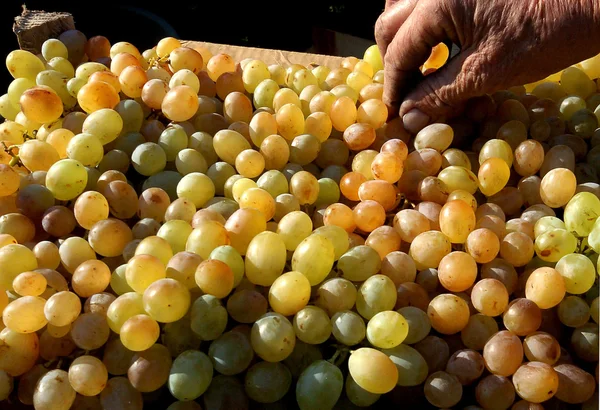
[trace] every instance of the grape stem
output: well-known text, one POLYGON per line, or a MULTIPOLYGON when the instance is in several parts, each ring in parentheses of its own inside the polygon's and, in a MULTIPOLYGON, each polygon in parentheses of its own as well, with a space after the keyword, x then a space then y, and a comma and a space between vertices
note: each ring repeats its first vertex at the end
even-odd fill
POLYGON ((339 367, 346 359, 350 350, 347 348, 338 348, 334 354, 328 361, 329 362, 339 367))

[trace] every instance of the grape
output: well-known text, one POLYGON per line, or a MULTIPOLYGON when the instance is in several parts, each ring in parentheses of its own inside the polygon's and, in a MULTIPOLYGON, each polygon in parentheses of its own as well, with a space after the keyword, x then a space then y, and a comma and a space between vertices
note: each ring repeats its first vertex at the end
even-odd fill
POLYGON ((306 276, 312 286, 316 285, 322 282, 329 273, 333 264, 335 255, 333 245, 330 240, 323 236, 319 235, 311 235, 303 240, 295 249, 292 259, 292 270, 300 272, 306 276))
POLYGON ((223 333, 227 324, 227 311, 218 299, 210 295, 203 295, 195 300, 192 305, 191 314, 191 326, 193 331, 204 340, 211 340, 215 339, 223 333))
POLYGON ((18 275, 13 281, 13 288, 15 292, 22 296, 40 296, 46 289, 47 281, 44 276, 37 272, 23 272, 18 275))
POLYGON ((452 355, 449 360, 446 367, 446 372, 457 377, 459 381, 462 385, 469 385, 479 378, 482 374, 485 368, 483 357, 479 353, 474 350, 464 349, 466 350, 459 350, 452 355))
POLYGON ((260 362, 253 365, 248 371, 245 377, 245 393, 252 399, 260 403, 273 403, 281 399, 288 391, 291 385, 291 374, 288 368, 284 365, 280 363, 260 362))
POLYGON ((320 344, 326 341, 331 336, 332 326, 329 317, 325 311, 318 307, 309 305, 301 310, 294 316, 293 325, 296 336, 303 342, 311 344, 320 344))
POLYGON ((136 354, 132 357, 130 366, 127 371, 127 375, 130 382, 135 389, 141 392, 151 392, 156 390, 163 386, 167 381, 169 376, 172 361, 169 350, 163 345, 156 344, 147 350, 136 354))
POLYGON ((109 380, 105 388, 100 394, 100 399, 102 408, 109 408, 117 410, 123 410, 127 409, 136 410, 141 410, 143 406, 142 395, 131 384, 127 378, 123 377, 115 377, 110 379, 109 380))
POLYGON ((559 378, 555 370, 547 364, 538 362, 530 362, 523 365, 517 370, 513 376, 513 382, 515 389, 519 396, 528 401, 534 403, 541 403, 553 397, 557 392, 559 385, 559 378))
POLYGON ((523 347, 520 340, 516 335, 509 331, 500 331, 494 335, 487 341, 483 350, 483 355, 485 362, 486 368, 493 374, 507 377, 513 374, 521 364, 523 360, 523 347))
POLYGON ((253 358, 253 351, 250 342, 246 336, 241 333, 232 331, 232 332, 225 333, 211 343, 208 354, 213 363, 215 370, 224 375, 233 375, 241 373, 248 368, 253 358))
POLYGON ((458 378, 452 374, 440 371, 431 374, 427 379, 424 386, 424 393, 427 400, 433 405, 439 408, 451 407, 457 404, 462 397, 463 390, 458 378))
POLYGON ((151 284, 144 290, 143 297, 143 303, 144 311, 148 314, 155 320, 162 323, 167 323, 174 322, 182 318, 188 310, 190 305, 190 295, 186 285, 174 279, 165 278, 157 280, 151 284))
POLYGON ((398 380, 398 369, 392 360, 385 354, 377 350, 370 348, 360 348, 353 352, 348 360, 349 373, 360 387, 371 393, 380 394, 386 393, 392 390, 395 386, 398 380))
POLYGON ((371 393, 363 389, 355 382, 353 378, 349 375, 346 379, 345 387, 345 391, 348 398, 352 403, 360 407, 366 407, 370 406, 376 402, 381 396, 378 394, 371 393))
POLYGON ((428 374, 428 364, 420 353, 415 349, 405 344, 401 344, 393 348, 382 350, 392 361, 397 368, 398 372, 398 377, 397 386, 416 386, 424 382, 428 374))
POLYGON ((331 319, 332 325, 332 333, 336 340, 346 345, 351 346, 358 344, 366 337, 366 326, 363 319, 357 314, 351 311, 347 310, 345 311, 341 311, 334 314, 331 319))
POLYGON ((595 388, 595 380, 592 375, 573 365, 567 364, 561 364, 553 368, 558 376, 558 389, 556 392, 556 397, 560 400, 567 403, 581 403, 586 401, 593 396, 595 388))
POLYGON ((120 339, 124 346, 130 350, 135 351, 142 351, 151 347, 158 339, 160 331, 158 323, 150 317, 144 314, 141 314, 132 316, 124 322, 120 329, 120 339))
POLYGON ((571 337, 571 342, 574 350, 577 356, 586 361, 593 362, 598 360, 598 326, 591 323, 589 323, 581 327, 576 328, 571 337))
POLYGON ((37 384, 33 397, 33 404, 36 409, 45 410, 55 409, 60 410, 66 410, 70 408, 74 401, 76 396, 76 392, 71 386, 67 372, 63 370, 57 369, 50 371, 41 377, 37 384))
POLYGON ((52 193, 57 200, 69 200, 78 196, 84 189, 87 183, 87 173, 83 165, 78 161, 71 159, 64 159, 56 162, 49 168, 46 178, 46 186, 52 193))
POLYGON ((536 331, 540 326, 542 322, 542 312, 535 302, 528 300, 530 299, 521 298, 511 301, 503 315, 503 322, 505 327, 510 331, 520 336, 526 336, 536 331))
POLYGON ((565 208, 564 217, 566 229, 570 232, 575 232, 579 236, 584 236, 589 235, 592 230, 595 220, 600 214, 600 199, 596 196, 588 192, 580 192, 573 196, 565 208))
POLYGON ((464 252, 452 252, 442 258, 438 268, 438 277, 441 284, 447 289, 453 292, 461 292, 471 287, 475 281, 477 274, 477 268, 476 261, 468 254, 464 252))
POLYGON ((476 388, 475 394, 477 402, 485 408, 509 408, 515 399, 515 389, 509 379, 505 377, 492 374, 485 377, 479 382, 476 388))
POLYGON ((399 313, 391 311, 384 311, 376 314, 368 322, 366 335, 370 343, 376 347, 383 349, 390 349, 400 344, 407 338, 409 330, 409 324, 403 316, 399 313))
POLYGON ((197 336, 191 328, 191 320, 190 315, 187 315, 178 321, 166 324, 163 328, 162 342, 169 351, 172 357, 176 357, 183 352, 190 349, 199 349, 201 341, 198 335, 197 336))
POLYGON ((566 292, 564 279, 557 270, 547 267, 542 267, 533 271, 527 280, 525 292, 527 299, 531 300, 537 304, 542 309, 547 309, 557 305, 561 302, 564 297, 566 292))
MULTIPOLYGON (((84 313, 99 313, 105 316, 109 307, 116 298, 116 296, 110 293, 104 292, 102 293, 98 293, 91 296, 87 299, 84 304, 84 313)), ((54 330, 56 332, 60 331, 59 336, 54 337, 61 337, 63 332, 67 333, 67 329, 70 329, 70 324, 69 326, 57 327, 51 326, 54 330)))
POLYGON ((292 324, 282 315, 275 313, 267 313, 257 320, 252 327, 251 340, 252 346, 257 355, 264 360, 271 362, 277 362, 283 360, 290 355, 294 347, 296 338, 292 324))
MULTIPOLYGON (((285 245, 283 238, 278 233, 268 232, 262 232, 251 239, 246 252, 245 267, 245 274, 251 282, 259 285, 268 286, 273 284, 274 280, 284 272, 286 258, 285 245), (271 249, 271 254, 265 254, 264 249, 271 249)), ((292 270, 299 270, 293 267, 292 270)))
POLYGON ((46 325, 47 321, 44 315, 44 308, 45 300, 37 296, 24 296, 11 302, 4 308, 2 318, 4 324, 7 328, 19 333, 30 333, 38 331, 46 325))
POLYGON ((553 366, 560 358, 560 347, 557 340, 554 337, 547 333, 541 332, 534 332, 526 337, 523 342, 524 353, 528 360, 533 361, 542 362, 553 366))
POLYGON ((476 283, 471 292, 471 300, 474 306, 479 312, 489 316, 497 316, 503 313, 508 305, 509 295, 503 283, 495 279, 483 279, 476 283))
POLYGON ((104 388, 108 380, 108 375, 107 370, 103 362, 93 356, 85 355, 79 357, 72 362, 68 371, 68 376, 69 382, 73 389, 78 393, 85 396, 94 396, 100 393, 104 388))
POLYGON ((310 297, 310 284, 307 278, 300 272, 291 271, 279 276, 272 284, 269 290, 269 303, 272 309, 276 312, 286 316, 294 315, 299 311, 306 306, 310 297))
POLYGON ((596 275, 594 273, 595 270, 593 264, 588 257, 583 255, 574 253, 563 256, 554 267, 560 273, 563 278, 566 291, 571 294, 582 294, 591 289, 594 283, 596 275))
POLYGON ((225 263, 229 266, 233 273, 234 279, 233 283, 233 287, 236 287, 241 281, 244 275, 245 266, 244 265, 244 261, 238 252, 231 246, 227 245, 223 245, 216 248, 212 251, 210 255, 210 259, 214 259, 219 260, 225 263))
POLYGON ((317 408, 329 409, 333 407, 339 398, 344 386, 344 382, 342 373, 338 367, 324 360, 319 360, 314 362, 304 370, 300 376, 296 385, 296 398, 298 405, 301 410, 317 408))
POLYGON ((449 238, 452 243, 462 243, 466 242, 468 236, 475 227, 475 216, 474 211, 463 201, 455 200, 446 203, 442 208, 439 219, 442 232, 449 238))

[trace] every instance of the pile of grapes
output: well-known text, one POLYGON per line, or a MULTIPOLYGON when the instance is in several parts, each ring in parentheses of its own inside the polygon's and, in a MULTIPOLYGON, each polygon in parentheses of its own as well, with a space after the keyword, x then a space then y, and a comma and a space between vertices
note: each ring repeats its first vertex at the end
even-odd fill
MULTIPOLYGON (((237 63, 226 53, 212 55, 206 48, 167 37, 143 53, 127 41, 112 44, 103 36, 89 38, 74 29, 44 43, 40 56, 19 49, 8 54, 5 64, 14 78, 0 103, 0 249, 0 404, 1 408, 138 410, 143 408, 176 410, 289 409, 313 410, 370 408, 543 409, 573 408, 598 409, 598 282, 600 237, 600 57, 592 58, 538 82, 470 100, 463 115, 447 124, 433 123, 412 136, 397 118, 390 120, 382 99, 383 67, 377 47, 367 48, 363 59, 345 57, 339 67, 269 65, 251 58, 237 63)), ((424 75, 443 66, 449 51, 440 44, 422 68, 424 75)))

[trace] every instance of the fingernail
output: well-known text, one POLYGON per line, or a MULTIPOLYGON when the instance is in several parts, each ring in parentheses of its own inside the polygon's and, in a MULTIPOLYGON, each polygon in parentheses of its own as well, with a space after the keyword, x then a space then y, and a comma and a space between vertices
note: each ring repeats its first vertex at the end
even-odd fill
POLYGON ((402 117, 403 123, 405 129, 412 134, 416 134, 422 129, 429 124, 430 120, 429 116, 418 109, 414 108, 409 111, 402 117))

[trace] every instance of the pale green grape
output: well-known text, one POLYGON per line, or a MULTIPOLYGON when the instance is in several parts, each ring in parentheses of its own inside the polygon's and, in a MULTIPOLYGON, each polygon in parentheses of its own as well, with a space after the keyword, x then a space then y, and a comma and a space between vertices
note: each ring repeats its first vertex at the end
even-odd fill
POLYGON ((171 394, 177 399, 183 401, 187 401, 194 400, 200 396, 208 389, 213 377, 213 367, 210 358, 205 354, 196 350, 189 350, 180 354, 173 362, 168 380, 168 387, 171 394))
POLYGON ((219 299, 211 295, 202 295, 194 301, 191 310, 191 314, 190 318, 192 331, 203 340, 213 340, 219 337, 224 331, 227 325, 228 315, 227 311, 219 299))
POLYGON ((293 325, 296 336, 302 341, 309 344, 320 344, 329 339, 332 331, 332 325, 329 317, 325 311, 319 307, 309 305, 295 314, 293 321, 293 325))
POLYGON ((126 292, 115 299, 108 308, 106 316, 108 324, 112 331, 118 334, 120 331, 121 327, 126 320, 133 316, 145 313, 143 303, 143 297, 141 294, 133 292, 126 292))
POLYGON ((558 305, 558 317, 563 325, 575 328, 585 325, 590 320, 590 307, 584 299, 576 296, 568 296, 558 305))
POLYGON ((367 338, 372 345, 381 349, 390 349, 402 343, 407 337, 409 330, 409 326, 406 320, 400 313, 392 311, 383 311, 374 315, 369 321, 367 325, 367 338))
POLYGON ((6 58, 6 65, 10 74, 15 78, 27 78, 34 81, 36 75, 41 71, 45 69, 44 65, 40 59, 30 52, 23 50, 14 50, 9 53, 6 58))
POLYGON ((548 262, 557 262, 564 256, 574 252, 577 247, 577 240, 573 234, 563 229, 552 229, 537 237, 535 241, 534 248, 537 255, 541 259, 548 262))
POLYGON ((244 260, 236 249, 229 245, 223 245, 217 247, 210 253, 209 258, 210 259, 220 260, 228 265, 232 271, 234 276, 234 283, 233 288, 237 287, 242 280, 244 276, 245 268, 244 260))
POLYGON ((333 245, 330 240, 323 236, 319 235, 311 235, 302 241, 296 248, 292 257, 292 269, 303 273, 309 280, 311 286, 321 283, 328 275, 333 265, 335 255, 333 245))
POLYGON ((67 371, 56 369, 48 372, 41 377, 36 386, 33 396, 33 404, 35 409, 44 410, 67 410, 71 408, 76 396, 76 391, 71 387, 67 371))
POLYGON ((90 166, 94 167, 99 164, 103 157, 104 153, 103 147, 101 141, 94 135, 86 133, 80 133, 82 134, 75 135, 69 142, 66 149, 67 157, 71 159, 79 162, 85 166, 90 166))
POLYGON ((278 362, 274 363, 268 362, 258 362, 249 369, 245 377, 245 391, 249 398, 259 403, 273 403, 283 398, 288 391, 292 383, 292 376, 290 370, 283 364, 278 362))
POLYGON ((46 175, 46 186, 52 193, 56 199, 65 201, 73 199, 83 192, 87 184, 88 174, 83 164, 76 160, 70 159, 63 159, 56 162, 51 166, 46 175))
POLYGON ((318 180, 319 188, 319 193, 316 201, 314 206, 327 206, 338 202, 340 198, 340 190, 338 185, 333 179, 329 178, 321 178, 318 180))
POLYGON ((322 360, 318 360, 313 363, 304 370, 298 379, 296 386, 296 398, 298 405, 301 410, 325 409, 333 409, 341 394, 344 386, 344 382, 342 373, 338 367, 328 361, 322 360))
POLYGON ((253 97, 254 106, 257 108, 265 107, 273 109, 273 102, 275 95, 279 90, 279 86, 276 81, 269 78, 263 80, 258 84, 254 90, 253 97))
POLYGON ((560 273, 564 280, 566 291, 571 294, 582 294, 591 289, 594 284, 596 277, 595 267, 591 260, 586 256, 581 254, 572 253, 564 256, 557 262, 555 269, 560 273))
POLYGON ((19 244, 9 244, 0 248, 0 265, 3 269, 0 275, 0 287, 7 290, 13 290, 12 285, 14 280, 20 273, 34 270, 38 268, 38 263, 35 254, 26 246, 19 244))
POLYGON ((346 311, 341 311, 334 314, 331 319, 332 325, 332 333, 335 339, 341 343, 350 346, 360 343, 366 337, 366 326, 363 318, 353 311, 345 310, 346 311))
POLYGON ((167 241, 171 247, 174 254, 185 250, 187 240, 193 229, 188 222, 180 220, 172 220, 164 223, 157 233, 157 236, 167 241))
POLYGON ((357 384, 351 376, 352 375, 348 375, 346 379, 345 388, 346 395, 351 402, 355 405, 361 407, 368 407, 375 403, 379 399, 381 395, 379 394, 371 393, 365 390, 357 384))
POLYGON ((296 339, 293 326, 286 317, 276 313, 267 313, 257 320, 252 327, 251 336, 251 343, 254 350, 259 357, 266 361, 273 362, 282 361, 292 353, 296 339))
POLYGON ((587 192, 580 192, 572 197, 567 204, 564 211, 564 219, 566 228, 569 232, 573 232, 582 237, 589 235, 592 230, 595 221, 600 215, 600 199, 594 194, 587 192))
POLYGON ((588 241, 589 246, 593 248, 596 253, 600 253, 600 217, 598 217, 595 221, 594 225, 587 239, 588 241))
POLYGON ((194 172, 184 176, 177 185, 177 194, 179 198, 186 198, 193 202, 197 208, 201 208, 206 202, 214 197, 215 193, 215 186, 211 179, 204 174, 198 172, 194 172))
POLYGON ((285 266, 287 253, 286 252, 284 240, 280 234, 272 232, 266 231, 258 234, 251 240, 246 251, 245 266, 245 274, 249 281, 255 284, 265 286, 269 286, 283 273, 285 266))
POLYGON ((175 160, 175 164, 178 172, 183 175, 186 175, 190 173, 195 172, 206 173, 208 169, 208 166, 206 161, 202 154, 196 150, 189 148, 185 148, 178 152, 175 160))
POLYGON ((119 112, 111 109, 100 109, 92 113, 84 120, 81 132, 91 134, 98 138, 102 145, 104 145, 115 140, 121 133, 124 126, 124 122, 119 112))
POLYGON ((165 168, 167 159, 166 158, 166 154, 162 148, 158 144, 151 142, 145 142, 145 143, 138 145, 134 150, 131 156, 131 161, 135 170, 140 174, 146 176, 154 175, 160 172, 165 168))
POLYGON ((448 188, 450 192, 457 190, 464 190, 473 195, 479 188, 477 176, 474 173, 467 169, 459 166, 450 166, 445 168, 438 174, 438 178, 444 182, 448 188))
POLYGON ((75 73, 75 69, 68 59, 61 57, 54 57, 47 62, 47 66, 51 67, 52 69, 61 73, 70 78, 74 77, 75 73))
POLYGON ((359 288, 356 304, 357 311, 365 318, 369 320, 378 313, 393 309, 396 303, 397 296, 396 287, 393 282, 389 277, 378 274, 367 279, 359 288))
MULTIPOLYGON (((334 260, 339 260, 345 253, 348 249, 349 245, 348 238, 348 233, 342 228, 338 226, 332 225, 320 227, 314 230, 313 234, 317 235, 321 235, 329 239, 334 247, 334 260)), ((338 270, 339 268, 339 262, 338 264, 338 270)))
POLYGON ((170 352, 172 357, 176 357, 184 351, 192 349, 199 349, 201 342, 200 337, 194 333, 191 327, 190 315, 186 315, 181 319, 175 322, 168 323, 164 326, 161 340, 170 352))
POLYGON ((144 311, 155 320, 162 323, 170 323, 181 319, 187 312, 191 303, 189 290, 186 285, 174 279, 164 278, 154 282, 147 287, 143 294, 143 301, 144 311))
POLYGON ((243 69, 242 78, 245 90, 250 93, 254 93, 258 85, 265 80, 270 79, 271 76, 268 68, 266 64, 259 60, 252 60, 247 63, 243 69))
POLYGON ((211 343, 208 352, 210 358, 216 371, 224 375, 235 375, 243 372, 249 367, 254 355, 250 342, 247 336, 240 332, 230 331, 222 335, 211 343))
POLYGON ((288 182, 283 173, 277 170, 270 170, 265 172, 260 176, 256 182, 257 186, 262 189, 266 191, 274 198, 282 194, 285 194, 289 192, 288 182))
POLYGON ((534 237, 536 238, 541 235, 547 232, 554 229, 561 229, 565 230, 566 226, 564 222, 558 218, 554 216, 545 216, 535 221, 534 230, 534 237))
POLYGON ((357 291, 355 285, 343 278, 332 278, 322 283, 317 290, 315 304, 328 312, 330 316, 338 312, 353 309, 357 295, 357 291))
POLYGON ((161 134, 158 140, 158 144, 163 150, 165 152, 167 161, 173 161, 176 159, 178 152, 188 147, 188 137, 183 127, 177 125, 166 127, 165 129, 161 134))
POLYGON ((413 344, 418 342, 425 338, 430 332, 431 328, 431 324, 426 312, 414 306, 406 306, 396 311, 406 320, 408 327, 408 333, 404 341, 407 344, 413 344))
POLYGON ((288 251, 294 251, 302 241, 310 235, 312 231, 313 225, 311 218, 306 213, 299 211, 293 211, 282 217, 278 224, 277 232, 282 238, 288 251))
POLYGON ((405 344, 401 344, 393 348, 382 350, 392 361, 397 368, 398 372, 398 377, 397 386, 416 386, 424 382, 427 377, 429 371, 427 363, 421 354, 415 349, 405 344))
MULTIPOLYGON (((377 251, 368 246, 362 245, 358 245, 346 251, 338 260, 337 268, 343 278, 356 282, 360 282, 368 279, 380 271, 381 267, 381 258, 377 251)), ((324 227, 325 228, 333 227, 333 225, 324 227)))
POLYGON ((9 303, 4 309, 2 313, 2 320, 7 329, 20 333, 31 333, 36 332, 46 326, 47 320, 44 314, 44 304, 47 302, 42 298, 38 296, 23 296, 9 303))

